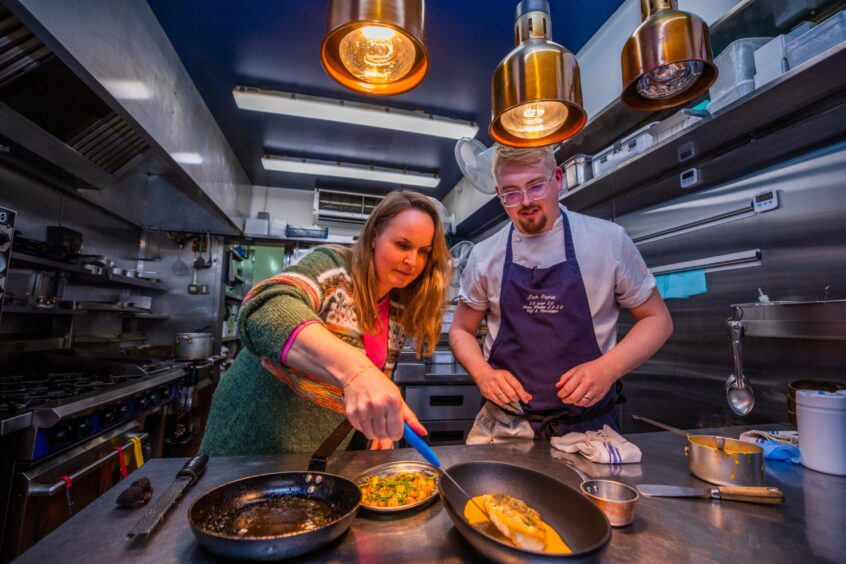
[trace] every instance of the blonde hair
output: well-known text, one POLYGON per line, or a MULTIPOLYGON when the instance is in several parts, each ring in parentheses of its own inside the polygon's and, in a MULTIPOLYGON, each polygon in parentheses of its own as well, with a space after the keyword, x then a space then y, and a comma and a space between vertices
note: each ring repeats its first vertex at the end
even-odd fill
POLYGON ((416 209, 430 216, 435 227, 431 250, 422 273, 406 287, 392 290, 392 299, 396 298, 404 307, 400 323, 406 336, 414 339, 418 358, 432 354, 440 336, 442 320, 442 311, 446 301, 448 284, 451 278, 451 262, 438 211, 426 196, 412 191, 395 191, 388 194, 372 211, 357 240, 350 249, 345 249, 351 258, 351 274, 353 282, 354 306, 362 333, 374 334, 381 328, 376 304, 378 297, 376 293, 378 286, 374 262, 373 250, 374 238, 384 230, 392 219, 400 213, 410 209, 416 209))
POLYGON ((558 166, 554 154, 553 146, 549 146, 534 148, 519 148, 502 145, 498 145, 493 158, 493 173, 496 180, 502 167, 506 164, 517 164, 526 166, 541 163, 546 164, 551 171, 558 166))

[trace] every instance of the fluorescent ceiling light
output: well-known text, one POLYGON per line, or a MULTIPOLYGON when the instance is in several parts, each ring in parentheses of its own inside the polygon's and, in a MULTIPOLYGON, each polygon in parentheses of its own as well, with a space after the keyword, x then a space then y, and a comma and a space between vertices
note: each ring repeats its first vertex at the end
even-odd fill
POLYGON ((192 152, 175 152, 171 153, 171 157, 177 162, 183 164, 198 165, 203 163, 203 159, 198 153, 192 152))
POLYGON ((354 164, 306 159, 299 159, 273 155, 265 155, 262 159, 262 165, 267 170, 285 172, 357 179, 411 186, 430 187, 437 187, 441 178, 436 174, 428 174, 387 168, 366 166, 354 164))
POLYGON ((413 112, 381 106, 290 93, 237 86, 232 90, 238 108, 243 109, 382 128, 454 139, 459 139, 463 137, 474 138, 478 130, 477 124, 473 122, 453 119, 420 112, 413 112))

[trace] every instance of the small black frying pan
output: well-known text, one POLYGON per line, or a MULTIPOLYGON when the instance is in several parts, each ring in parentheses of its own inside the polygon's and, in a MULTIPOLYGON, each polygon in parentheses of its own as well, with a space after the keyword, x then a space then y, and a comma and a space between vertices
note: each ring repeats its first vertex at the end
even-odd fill
POLYGON ((479 461, 451 466, 448 470, 451 477, 462 486, 471 497, 493 493, 500 493, 520 499, 539 512, 544 521, 554 528, 572 550, 572 554, 562 556, 523 550, 499 541, 470 525, 464 517, 464 508, 469 499, 449 480, 439 480, 439 492, 442 502, 455 526, 464 538, 479 552, 487 558, 496 562, 562 562, 579 563, 598 562, 611 537, 610 524, 601 510, 579 492, 557 480, 533 470, 509 464, 490 461, 479 461))
POLYGON ((260 475, 240 479, 220 486, 207 492, 194 502, 188 512, 190 526, 200 545, 214 554, 234 559, 275 560, 297 556, 316 549, 336 539, 349 528, 360 506, 361 492, 354 482, 338 476, 323 472, 328 458, 353 428, 346 418, 322 444, 312 457, 307 472, 285 472, 260 475), (308 519, 318 526, 302 531, 301 523, 308 519))

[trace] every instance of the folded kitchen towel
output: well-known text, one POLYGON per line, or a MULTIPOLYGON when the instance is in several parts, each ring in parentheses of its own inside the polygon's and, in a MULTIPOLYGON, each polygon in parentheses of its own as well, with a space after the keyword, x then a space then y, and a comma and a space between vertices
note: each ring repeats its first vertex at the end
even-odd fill
POLYGON ((797 464, 801 464, 801 454, 798 446, 799 442, 799 436, 797 431, 766 431, 752 430, 743 433, 739 436, 741 441, 755 444, 763 448, 765 459, 781 461, 785 461, 797 464))
POLYGON ((593 462, 607 464, 640 463, 642 458, 642 452, 636 445, 627 440, 606 424, 600 431, 588 431, 584 433, 573 432, 559 437, 551 437, 551 445, 558 450, 569 453, 578 453, 593 462))
POLYGON ((676 298, 687 298, 696 295, 706 293, 708 289, 706 274, 704 269, 695 269, 686 271, 655 275, 656 282, 656 286, 663 299, 676 298))

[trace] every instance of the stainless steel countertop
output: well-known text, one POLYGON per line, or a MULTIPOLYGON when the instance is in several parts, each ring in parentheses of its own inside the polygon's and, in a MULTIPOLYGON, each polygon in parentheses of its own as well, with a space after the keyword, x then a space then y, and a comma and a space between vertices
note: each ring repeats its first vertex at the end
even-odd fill
MULTIPOLYGON (((781 507, 695 499, 641 498, 633 526, 615 530, 603 559, 607 562, 812 562, 846 562, 846 478, 818 473, 790 463, 767 462, 767 484, 783 489, 786 501, 781 507)), ((273 457, 239 457, 210 459, 206 473, 143 546, 129 546, 124 536, 143 510, 118 510, 114 499, 132 481, 146 475, 152 480, 156 498, 171 481, 186 459, 153 459, 132 474, 123 484, 115 487, 25 553, 18 562, 211 562, 217 559, 198 546, 187 523, 187 507, 205 491, 220 484, 249 475, 307 468, 308 455, 292 455, 273 457)), ((481 560, 453 526, 439 501, 411 515, 398 514, 387 518, 360 513, 347 533, 330 545, 306 556, 305 561, 324 562, 376 561, 383 562, 456 562, 481 560)), ((684 438, 668 432, 629 435, 644 453, 643 463, 613 467, 591 464, 578 457, 578 467, 595 477, 610 477, 629 484, 658 483, 681 485, 703 485, 689 473, 683 452, 684 438)), ((472 460, 496 460, 534 468, 577 488, 579 480, 573 471, 555 457, 568 456, 551 449, 548 443, 530 442, 508 445, 436 447, 444 466, 472 460)), ((420 460, 419 454, 407 448, 393 451, 338 453, 329 460, 328 471, 352 478, 371 466, 394 460, 420 460)), ((708 431, 736 438, 744 427, 708 431)), ((770 424, 756 428, 781 428, 770 424)))

